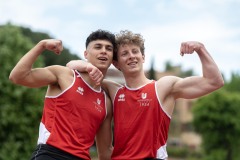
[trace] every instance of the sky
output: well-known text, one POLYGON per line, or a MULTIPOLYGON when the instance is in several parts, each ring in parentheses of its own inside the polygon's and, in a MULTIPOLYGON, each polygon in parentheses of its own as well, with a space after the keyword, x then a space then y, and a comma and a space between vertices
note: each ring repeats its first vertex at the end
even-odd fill
POLYGON ((181 57, 179 53, 181 43, 185 41, 197 41, 202 42, 217 64, 220 70, 228 80, 232 72, 240 74, 240 0, 120 0, 116 1, 108 0, 41 0, 23 0, 19 1, 15 0, 0 0, 0 26, 9 22, 15 25, 19 25, 24 27, 28 27, 34 31, 43 32, 48 34, 54 38, 62 40, 64 47, 69 49, 73 53, 84 59, 85 41, 88 35, 92 32, 98 29, 102 29, 117 33, 121 30, 130 30, 135 33, 139 33, 145 38, 145 53, 146 57, 144 67, 145 71, 149 69, 153 61, 154 63, 154 68, 159 71, 164 71, 165 64, 168 60, 174 65, 181 65, 183 70, 187 70, 192 69, 196 75, 201 75, 202 66, 197 54, 187 55, 181 57))

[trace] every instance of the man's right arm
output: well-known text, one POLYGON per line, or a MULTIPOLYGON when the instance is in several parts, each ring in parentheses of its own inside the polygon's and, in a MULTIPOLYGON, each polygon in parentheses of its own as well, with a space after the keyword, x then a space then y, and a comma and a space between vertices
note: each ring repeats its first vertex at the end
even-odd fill
POLYGON ((54 52, 59 55, 63 48, 62 47, 61 41, 52 39, 50 40, 42 40, 27 53, 22 57, 13 69, 10 74, 9 78, 13 83, 29 87, 38 87, 45 86, 51 83, 53 83, 57 81, 57 77, 54 75, 52 71, 53 71, 55 67, 37 68, 32 68, 33 65, 36 60, 41 53, 46 49, 54 52))
MULTIPOLYGON (((100 84, 103 78, 104 78, 102 72, 96 67, 90 63, 82 60, 73 60, 69 62, 68 62, 66 66, 72 69, 75 69, 81 72, 88 72, 91 79, 95 81, 97 83, 95 84, 100 84)), ((110 80, 104 79, 101 85, 107 94, 113 99, 114 96, 116 92, 122 85, 117 83, 110 80)))
POLYGON ((69 62, 65 65, 68 67, 72 69, 75 69, 79 71, 80 72, 88 72, 90 77, 94 82, 95 80, 96 85, 100 85, 101 82, 104 77, 104 76, 100 70, 96 67, 90 63, 83 60, 73 60, 69 62))

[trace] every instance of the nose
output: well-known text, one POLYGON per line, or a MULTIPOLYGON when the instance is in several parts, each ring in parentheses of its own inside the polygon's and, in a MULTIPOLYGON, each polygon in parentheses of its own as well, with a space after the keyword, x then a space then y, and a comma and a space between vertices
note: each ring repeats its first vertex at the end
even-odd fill
POLYGON ((130 59, 134 59, 136 57, 135 54, 134 54, 131 52, 129 52, 129 57, 130 59))
POLYGON ((103 48, 102 46, 101 51, 102 54, 106 54, 107 50, 104 46, 103 48))

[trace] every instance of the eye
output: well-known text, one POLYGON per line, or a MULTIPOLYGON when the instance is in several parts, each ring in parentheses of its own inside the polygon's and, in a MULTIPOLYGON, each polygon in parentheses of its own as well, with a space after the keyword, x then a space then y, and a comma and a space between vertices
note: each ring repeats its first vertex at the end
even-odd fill
POLYGON ((139 50, 135 49, 131 52, 135 54, 139 53, 139 50))
POLYGON ((101 49, 101 45, 95 45, 94 48, 97 49, 101 49))
POLYGON ((126 56, 127 54, 126 50, 125 52, 122 52, 121 56, 126 56))
POLYGON ((106 47, 106 50, 111 51, 113 51, 113 48, 111 47, 106 47))

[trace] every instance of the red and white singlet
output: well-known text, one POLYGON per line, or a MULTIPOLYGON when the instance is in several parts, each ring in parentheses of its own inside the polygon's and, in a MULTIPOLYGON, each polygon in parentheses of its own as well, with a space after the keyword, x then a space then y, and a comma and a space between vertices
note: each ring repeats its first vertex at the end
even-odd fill
POLYGON ((105 119, 107 110, 106 107, 106 96, 104 90, 97 91, 90 87, 82 78, 80 74, 76 71, 74 71, 74 80, 72 84, 65 90, 60 94, 56 96, 46 96, 45 99, 42 119, 40 124, 39 133, 38 144, 48 144, 78 157, 85 159, 90 159, 89 148, 93 145, 95 136, 98 129, 104 119, 105 119))
POLYGON ((167 157, 166 144, 168 136, 168 132, 171 118, 166 113, 163 109, 160 101, 157 95, 156 86, 156 82, 154 81, 146 85, 136 89, 132 89, 125 86, 119 89, 114 99, 114 148, 112 156, 112 160, 127 160, 136 159, 153 158, 166 159, 167 157))

